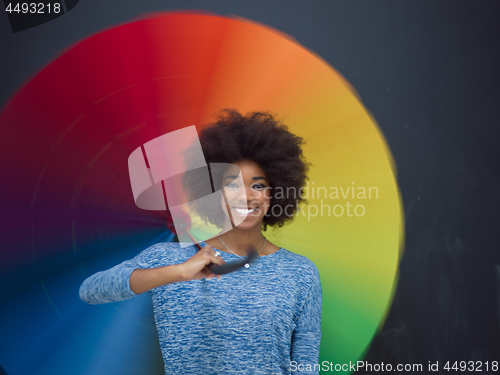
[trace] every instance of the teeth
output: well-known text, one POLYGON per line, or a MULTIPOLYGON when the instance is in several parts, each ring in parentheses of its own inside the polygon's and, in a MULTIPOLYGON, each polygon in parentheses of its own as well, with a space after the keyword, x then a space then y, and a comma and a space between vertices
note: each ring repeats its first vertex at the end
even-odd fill
POLYGON ((252 213, 258 209, 256 208, 250 209, 234 208, 236 211, 237 212, 241 214, 247 215, 251 213, 252 213))

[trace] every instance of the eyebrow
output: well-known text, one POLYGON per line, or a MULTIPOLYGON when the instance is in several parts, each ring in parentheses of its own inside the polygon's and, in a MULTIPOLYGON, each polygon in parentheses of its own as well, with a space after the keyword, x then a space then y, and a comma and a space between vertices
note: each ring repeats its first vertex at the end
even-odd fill
MULTIPOLYGON (((256 177, 252 177, 252 179, 253 181, 262 180, 268 181, 265 177, 261 176, 254 176, 256 177)), ((229 175, 225 177, 224 180, 229 178, 233 180, 238 178, 238 175, 229 175)))

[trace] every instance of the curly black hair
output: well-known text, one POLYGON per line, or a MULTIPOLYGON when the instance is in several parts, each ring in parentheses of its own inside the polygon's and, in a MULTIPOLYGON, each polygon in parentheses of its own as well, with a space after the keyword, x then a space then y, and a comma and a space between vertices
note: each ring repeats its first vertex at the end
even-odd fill
MULTIPOLYGON (((303 139, 289 132, 287 127, 274 115, 267 112, 253 112, 244 116, 234 109, 224 109, 219 114, 216 122, 203 127, 199 133, 200 143, 207 163, 232 163, 244 160, 251 160, 258 164, 267 174, 272 191, 269 210, 264 217, 262 230, 266 230, 268 226, 278 228, 293 220, 299 204, 306 202, 301 190, 306 183, 309 164, 304 158, 301 147, 304 143, 303 139)), ((193 207, 201 216, 204 220, 222 227, 224 215, 220 206, 202 209, 193 207)), ((200 197, 206 194, 206 185, 203 192, 193 192, 193 186, 201 186, 187 176, 184 181, 184 186, 190 186, 188 194, 192 200, 200 197)), ((216 171, 212 168, 213 182, 222 181, 223 170, 216 171)), ((187 154, 187 164, 189 164, 189 154, 187 154)), ((219 190, 221 186, 215 186, 215 190, 219 190)))

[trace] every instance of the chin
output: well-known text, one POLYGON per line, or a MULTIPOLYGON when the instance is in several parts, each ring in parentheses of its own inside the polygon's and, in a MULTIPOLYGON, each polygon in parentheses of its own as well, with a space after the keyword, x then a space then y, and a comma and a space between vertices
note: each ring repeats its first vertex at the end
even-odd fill
POLYGON ((245 231, 250 230, 254 228, 254 227, 258 225, 259 224, 251 225, 247 225, 243 223, 242 223, 234 228, 240 230, 245 231))
POLYGON ((248 218, 246 219, 237 225, 235 227, 240 230, 249 230, 255 228, 257 225, 260 229, 262 227, 263 219, 254 220, 256 219, 254 218, 248 218))

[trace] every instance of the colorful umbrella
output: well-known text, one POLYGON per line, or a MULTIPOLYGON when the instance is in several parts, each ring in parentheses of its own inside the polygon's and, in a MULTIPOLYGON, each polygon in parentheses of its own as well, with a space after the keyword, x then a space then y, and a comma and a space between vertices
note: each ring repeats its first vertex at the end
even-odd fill
MULTIPOLYGON (((321 360, 341 364, 360 359, 385 317, 392 299, 402 243, 403 226, 402 209, 392 157, 380 130, 350 84, 326 62, 283 33, 251 21, 207 14, 181 12, 157 14, 101 32, 72 46, 32 78, 3 109, 0 118, 1 192, 2 222, 0 334, 13 338, 0 344, 0 362, 9 373, 90 373, 106 362, 116 371, 118 364, 97 354, 105 350, 124 359, 142 358, 139 374, 152 366, 148 350, 128 350, 123 338, 123 318, 136 323, 126 327, 128 347, 135 347, 131 338, 155 330, 142 324, 144 312, 130 301, 102 307, 86 306, 77 299, 79 283, 90 274, 134 256, 149 245, 167 239, 166 212, 140 210, 135 204, 128 175, 127 158, 134 150, 154 138, 185 127, 210 123, 221 108, 235 108, 241 112, 268 111, 279 114, 292 132, 306 139, 304 154, 312 165, 306 190, 309 204, 302 207, 292 225, 267 233, 269 240, 313 260, 320 270, 323 289, 323 307, 321 360), (97 311, 107 317, 95 324, 97 311)), ((121 365, 121 374, 136 373, 133 366, 121 365)))

